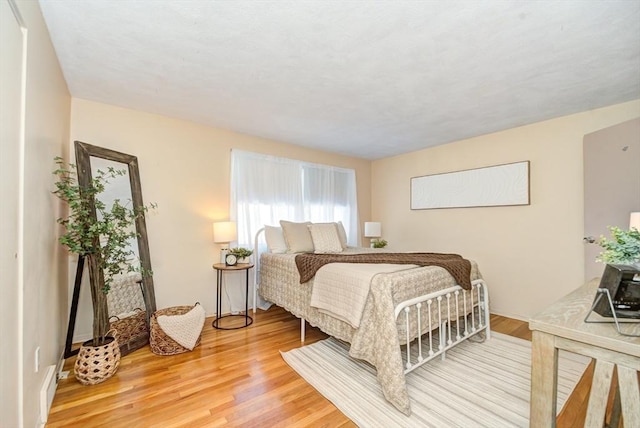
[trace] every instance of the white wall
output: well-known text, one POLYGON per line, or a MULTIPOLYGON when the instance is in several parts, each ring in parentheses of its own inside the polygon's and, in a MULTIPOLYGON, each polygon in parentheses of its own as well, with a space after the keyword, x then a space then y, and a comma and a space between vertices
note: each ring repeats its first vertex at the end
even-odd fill
MULTIPOLYGON (((584 208, 585 236, 599 237, 604 236, 610 237, 609 226, 616 226, 627 229, 629 222, 629 213, 640 210, 640 118, 626 122, 585 135, 583 147, 584 162, 584 208)), ((585 279, 601 276, 603 272, 603 263, 595 261, 603 249, 597 244, 585 245, 585 279)))
MULTIPOLYGON (((78 140, 137 156, 139 165, 144 203, 158 203, 158 209, 146 217, 157 304, 158 308, 201 302, 209 315, 215 314, 215 275, 211 265, 219 260, 219 246, 213 243, 212 222, 229 219, 230 159, 231 148, 235 148, 342 167, 355 169, 360 213, 370 213, 370 161, 347 157, 240 134, 167 117, 74 98, 72 102, 71 140, 78 140)), ((89 293, 82 293, 75 341, 90 336, 91 317, 89 293)), ((236 309, 244 307, 244 287, 242 275, 229 275, 230 281, 235 276, 238 284, 230 284, 230 297, 236 309)), ((228 298, 223 296, 223 311, 229 311, 228 298)), ((71 259, 70 269, 75 269, 75 259, 71 259)), ((74 278, 70 275, 70 288, 74 278)))
POLYGON ((640 116, 640 101, 634 101, 465 140, 373 162, 372 167, 372 218, 383 223, 383 233, 393 249, 454 252, 477 261, 481 271, 490 288, 493 312, 525 319, 582 284, 584 280, 583 238, 583 184, 582 145, 584 135, 640 116), (475 168, 526 160, 530 161, 531 206, 469 208, 410 211, 410 177, 475 168))
MULTIPOLYGON (((17 174, 2 183, 3 203, 18 204, 18 217, 2 217, 2 226, 15 230, 21 243, 17 251, 17 278, 5 282, 4 271, 2 278, 3 296, 10 295, 11 302, 3 302, 0 322, 3 326, 1 363, 2 367, 0 420, 3 427, 36 426, 39 421, 39 392, 44 380, 45 367, 57 364, 63 350, 67 313, 66 299, 67 293, 66 256, 57 242, 58 230, 56 222, 61 206, 51 192, 54 188, 53 157, 65 154, 69 134, 70 112, 70 96, 61 71, 37 2, 33 1, 17 1, 16 5, 25 27, 27 44, 26 58, 24 123, 19 125, 25 138, 18 145, 18 159, 2 159, 2 168, 17 161, 17 174), (40 348, 40 366, 36 371, 35 356, 36 348, 40 348)), ((13 47, 15 40, 3 37, 1 41, 2 59, 2 81, 5 82, 6 73, 16 67, 15 57, 6 57, 5 52, 13 47)), ((2 24, 10 22, 6 0, 1 0, 2 4, 2 24)), ((14 139, 0 141, 4 148, 16 144, 14 139)))

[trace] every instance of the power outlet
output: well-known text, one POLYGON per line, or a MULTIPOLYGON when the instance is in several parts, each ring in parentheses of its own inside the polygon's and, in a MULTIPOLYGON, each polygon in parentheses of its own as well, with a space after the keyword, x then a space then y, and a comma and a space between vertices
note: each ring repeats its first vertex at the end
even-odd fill
POLYGON ((34 362, 35 367, 35 371, 36 373, 39 372, 40 364, 40 347, 37 347, 35 351, 34 362))

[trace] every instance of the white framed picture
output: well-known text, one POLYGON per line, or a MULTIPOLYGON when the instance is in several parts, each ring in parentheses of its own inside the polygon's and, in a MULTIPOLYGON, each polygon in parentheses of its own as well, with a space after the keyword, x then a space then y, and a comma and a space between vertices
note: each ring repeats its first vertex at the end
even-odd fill
POLYGON ((428 175, 411 178, 411 210, 471 207, 530 205, 529 178, 529 161, 512 163, 459 171, 428 175))

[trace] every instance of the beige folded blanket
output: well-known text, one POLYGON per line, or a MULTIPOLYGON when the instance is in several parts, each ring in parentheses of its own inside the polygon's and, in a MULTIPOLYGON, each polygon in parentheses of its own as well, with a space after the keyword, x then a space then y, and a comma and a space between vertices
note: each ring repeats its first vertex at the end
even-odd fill
POLYGON ((203 328, 205 319, 205 310, 201 305, 197 304, 188 312, 181 315, 161 315, 157 317, 158 324, 166 335, 185 348, 192 350, 195 346, 203 328))
POLYGON ((389 273, 417 267, 416 265, 374 264, 330 263, 317 271, 313 284, 310 305, 317 308, 321 312, 325 313, 333 317, 349 323, 354 328, 359 328, 367 298, 370 292, 371 282, 376 275, 383 273, 389 273))

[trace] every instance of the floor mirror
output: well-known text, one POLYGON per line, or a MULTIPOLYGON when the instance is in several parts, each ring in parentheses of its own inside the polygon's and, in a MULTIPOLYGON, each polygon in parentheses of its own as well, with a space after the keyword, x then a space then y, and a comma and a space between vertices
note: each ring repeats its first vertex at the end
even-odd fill
MULTIPOLYGON (((145 218, 144 214, 136 219, 137 242, 130 242, 131 249, 135 256, 131 263, 139 263, 140 271, 148 273, 143 275, 138 272, 127 273, 114 280, 108 293, 96 292, 104 286, 103 272, 96 266, 88 266, 94 317, 108 315, 110 326, 118 331, 118 339, 122 356, 148 344, 149 319, 156 309, 155 295, 145 218)), ((82 186, 87 186, 97 171, 106 171, 110 168, 121 170, 125 173, 109 181, 104 191, 97 196, 107 207, 116 199, 129 202, 135 207, 144 207, 137 157, 79 141, 74 142, 78 183, 82 186)), ((83 274, 85 268, 85 259, 81 255, 78 260, 65 347, 65 359, 79 352, 71 348, 75 326, 83 274)))

